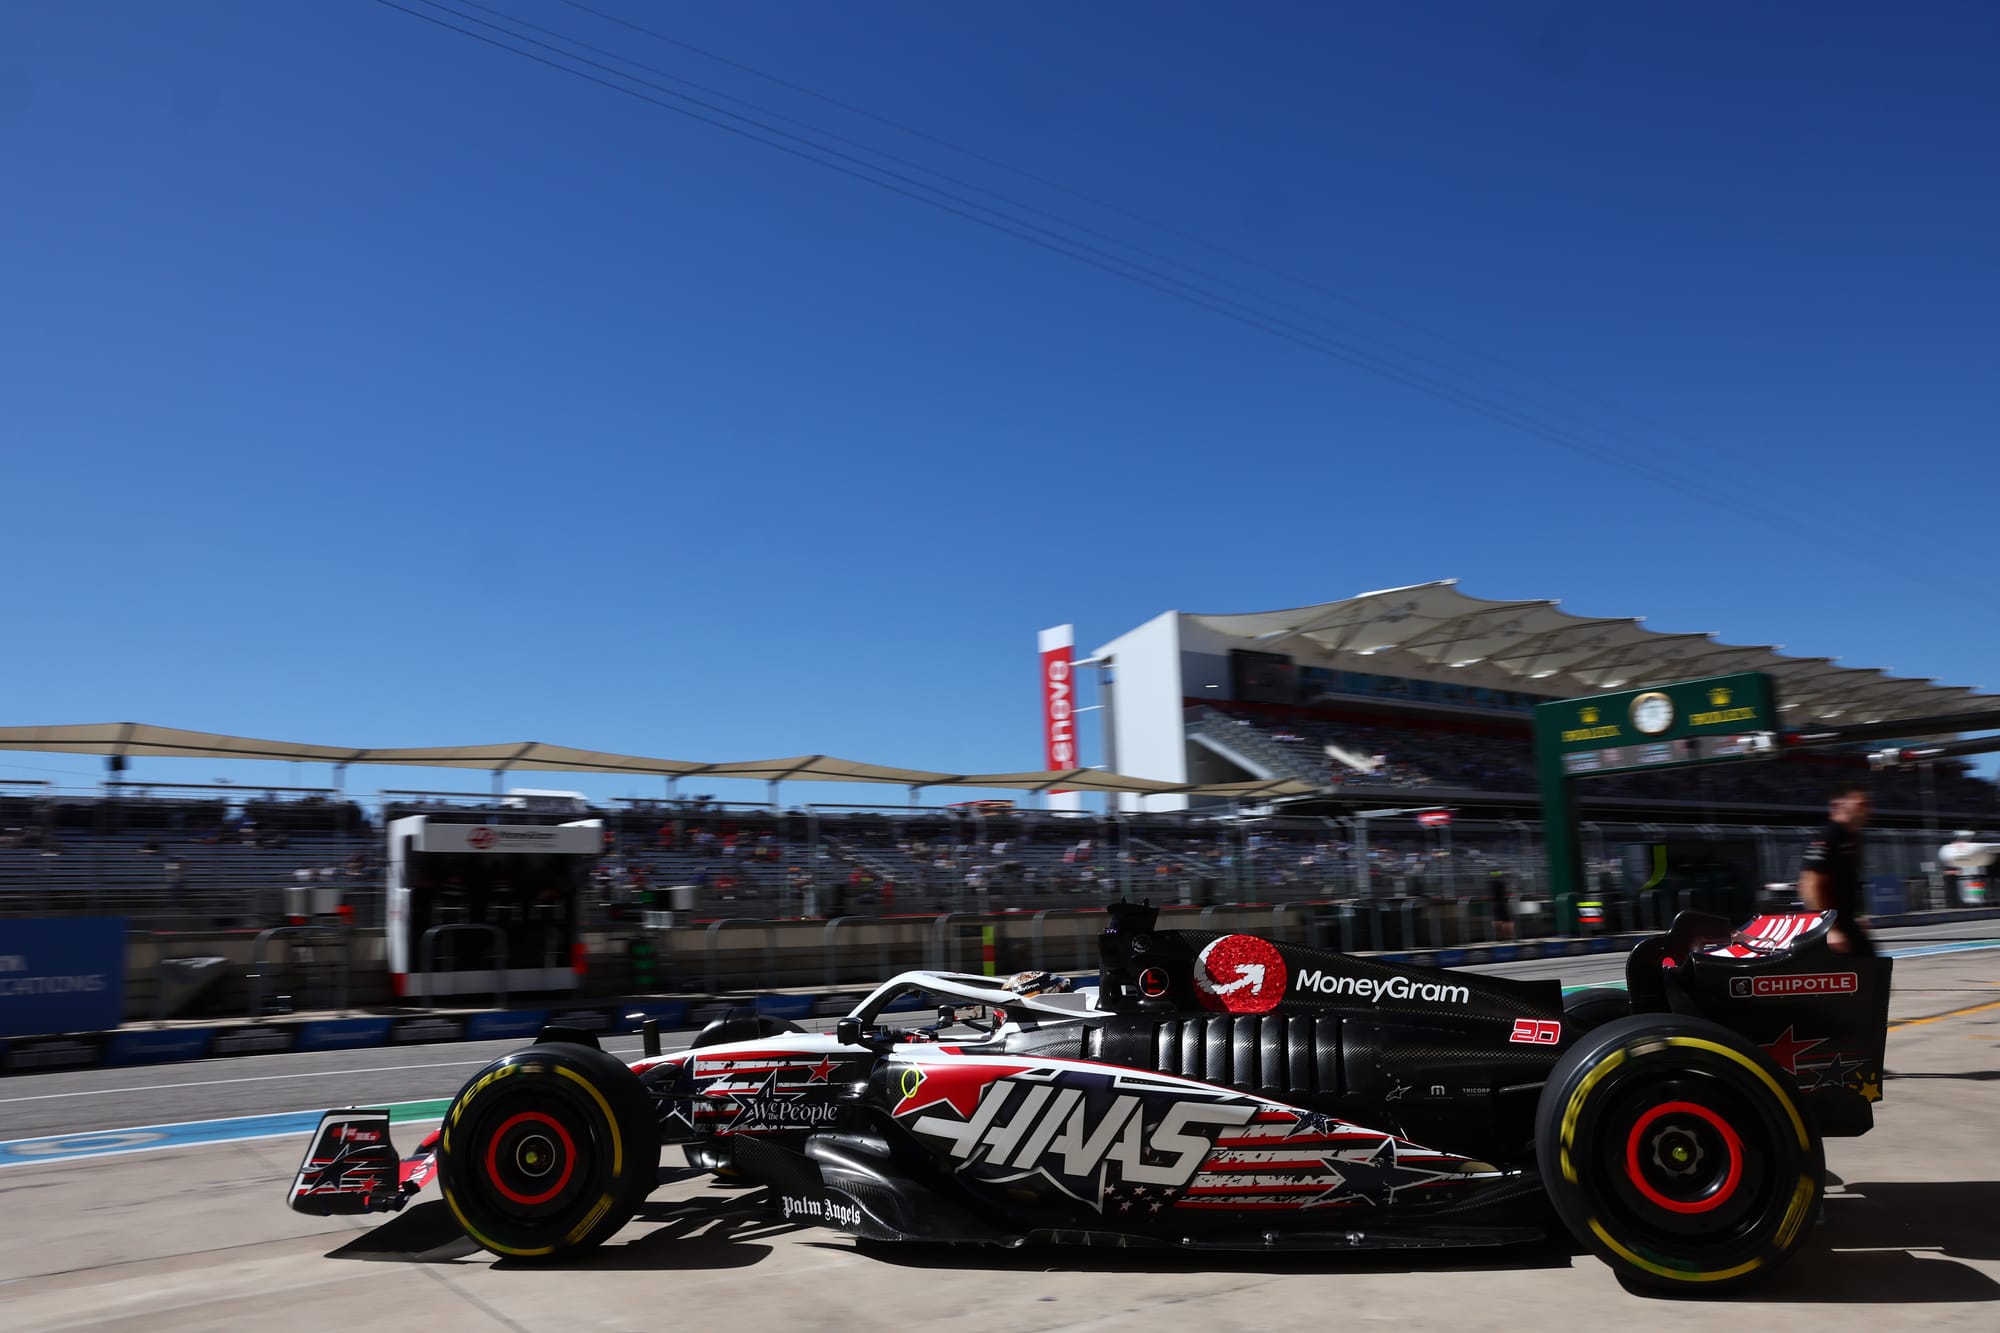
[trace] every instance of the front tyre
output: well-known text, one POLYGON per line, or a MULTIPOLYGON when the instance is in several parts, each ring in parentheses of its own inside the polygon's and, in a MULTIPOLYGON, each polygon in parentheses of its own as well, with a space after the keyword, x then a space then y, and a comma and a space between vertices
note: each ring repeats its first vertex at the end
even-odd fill
POLYGON ((457 1094, 445 1116, 438 1152, 438 1173, 445 1200, 471 1240, 509 1259, 544 1260, 564 1257, 595 1247, 625 1223, 657 1182, 658 1135, 650 1096, 625 1064, 599 1050, 563 1043, 544 1043, 507 1055, 480 1072, 457 1094))
POLYGON ((1799 1109, 1787 1078, 1761 1051, 1718 1024, 1695 1018, 1644 1014, 1618 1019, 1587 1033, 1556 1065, 1542 1095, 1535 1124, 1538 1166, 1554 1208, 1578 1240, 1607 1262, 1628 1286, 1688 1294, 1716 1294, 1757 1281, 1776 1269, 1796 1247, 1820 1201, 1824 1164, 1820 1138, 1799 1109))

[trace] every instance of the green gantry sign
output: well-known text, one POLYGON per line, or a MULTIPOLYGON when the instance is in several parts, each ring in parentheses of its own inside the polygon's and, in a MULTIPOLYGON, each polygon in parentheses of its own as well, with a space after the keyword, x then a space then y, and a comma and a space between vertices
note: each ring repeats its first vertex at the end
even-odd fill
POLYGON ((1762 752, 1752 747, 1751 737, 1777 730, 1777 694, 1771 677, 1752 671, 1540 704, 1534 711, 1534 743, 1546 834, 1551 894, 1561 931, 1575 930, 1577 892, 1583 881, 1572 781, 1593 775, 1649 770, 1744 759, 1762 752))

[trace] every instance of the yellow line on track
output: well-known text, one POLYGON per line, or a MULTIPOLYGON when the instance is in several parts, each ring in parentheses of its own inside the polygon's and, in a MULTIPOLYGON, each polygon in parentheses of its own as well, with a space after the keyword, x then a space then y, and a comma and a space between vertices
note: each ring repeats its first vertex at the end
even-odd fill
POLYGON ((1893 1022, 1888 1025, 1890 1030, 1911 1026, 1932 1023, 1948 1019, 1970 1015, 2000 1008, 2000 1000, 1994 1001, 1944 1013, 1893 1022))

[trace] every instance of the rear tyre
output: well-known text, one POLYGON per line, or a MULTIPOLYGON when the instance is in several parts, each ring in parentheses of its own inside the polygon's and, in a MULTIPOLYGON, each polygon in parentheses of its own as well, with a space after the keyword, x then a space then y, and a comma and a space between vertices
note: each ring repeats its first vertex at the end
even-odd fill
POLYGON ((1790 1256, 1815 1213, 1824 1184, 1822 1142, 1798 1107, 1788 1079, 1759 1049, 1717 1024, 1696 1018, 1643 1014, 1614 1020, 1587 1034, 1558 1061, 1542 1094, 1535 1125, 1538 1166, 1553 1206, 1579 1242, 1605 1260, 1628 1286, 1687 1294, 1722 1293, 1764 1278, 1790 1256))
POLYGON ((1571 993, 1563 997, 1564 1025, 1571 1035, 1580 1035, 1594 1030, 1610 1022, 1631 1015, 1632 1009, 1629 995, 1624 988, 1592 988, 1571 993))
POLYGON ((651 1097, 625 1064, 600 1050, 562 1043, 543 1043, 498 1059, 466 1084, 447 1111, 439 1143, 438 1173, 445 1200, 470 1238, 497 1255, 524 1260, 555 1260, 595 1247, 624 1224, 657 1182, 658 1134, 651 1097))

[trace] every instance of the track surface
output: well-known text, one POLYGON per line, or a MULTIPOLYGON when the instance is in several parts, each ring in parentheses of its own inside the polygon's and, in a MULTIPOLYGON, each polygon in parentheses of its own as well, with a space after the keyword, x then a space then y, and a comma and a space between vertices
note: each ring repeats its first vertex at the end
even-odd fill
MULTIPOLYGON (((776 1226, 740 1213, 740 1194, 688 1179, 663 1185, 643 1214, 600 1253, 558 1270, 501 1263, 463 1243, 438 1203, 419 1203, 391 1219, 311 1219, 284 1210, 281 1196, 304 1145, 304 1135, 4 1167, 0 1183, 0 1327, 23 1329, 409 1326, 570 1330, 720 1325, 742 1330, 850 1328, 969 1319, 1008 1329, 1268 1329, 1342 1322, 1460 1330, 1535 1324, 1569 1327, 1615 1318, 1632 1329, 1703 1329, 1724 1318, 1769 1327, 2000 1327, 2000 1136, 2000 949, 1906 955, 1897 964, 1885 1100, 1873 1135, 1829 1144, 1829 1168, 1839 1180, 1813 1243, 1775 1282, 1729 1308, 1628 1296, 1597 1261, 1549 1244, 1526 1252, 1462 1256, 1227 1258, 1048 1250, 1010 1255, 906 1247, 862 1250, 837 1233, 776 1226)), ((369 1102, 446 1098, 482 1063, 518 1042, 269 1057, 130 1070, 37 1075, 0 1081, 0 1140, 369 1102)), ((1489 970, 1521 975, 1556 974, 1573 984, 1616 981, 1622 959, 1593 958, 1504 965, 1489 970)), ((1979 936, 1979 924, 1887 933, 1884 943, 1899 951, 1979 936)), ((408 1144, 426 1127, 411 1123, 396 1132, 408 1144)))

